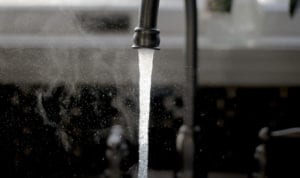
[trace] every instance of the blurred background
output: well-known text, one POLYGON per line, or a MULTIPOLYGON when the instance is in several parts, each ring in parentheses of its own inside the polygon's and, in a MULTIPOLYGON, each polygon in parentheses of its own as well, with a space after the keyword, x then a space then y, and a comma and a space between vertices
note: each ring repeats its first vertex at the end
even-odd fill
MULTIPOLYGON (((113 125, 119 124, 124 128, 127 151, 121 167, 124 174, 133 175, 138 161, 137 142, 138 120, 138 62, 137 51, 131 49, 133 29, 137 25, 140 0, 8 0, 0 0, 0 148, 1 174, 6 177, 50 178, 73 177, 104 177, 108 166, 106 141, 113 125)), ((267 143, 258 136, 261 129, 267 127, 272 131, 300 127, 300 29, 300 11, 295 11, 291 17, 292 9, 296 9, 300 5, 292 0, 198 0, 199 24, 199 58, 197 100, 197 117, 194 124, 195 140, 195 169, 196 175, 209 178, 249 178, 265 173, 271 178, 297 172, 291 160, 300 160, 299 139, 270 139, 267 143), (264 142, 263 158, 268 159, 266 169, 262 169, 261 163, 255 155, 258 146, 264 142)), ((150 151, 149 155, 150 177, 173 177, 177 164, 175 140, 183 117, 183 93, 185 62, 184 51, 185 33, 184 10, 184 1, 161 0, 158 27, 161 32, 161 50, 155 53, 152 82, 150 132, 150 151)))

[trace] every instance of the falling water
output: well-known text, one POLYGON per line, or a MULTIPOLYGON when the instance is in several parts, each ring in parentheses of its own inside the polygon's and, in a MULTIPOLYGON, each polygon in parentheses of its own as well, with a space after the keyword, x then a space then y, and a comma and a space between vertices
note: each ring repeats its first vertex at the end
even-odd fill
POLYGON ((138 178, 147 178, 148 162, 148 137, 149 121, 150 105, 150 101, 151 79, 153 62, 154 50, 148 49, 141 49, 138 51, 139 55, 139 69, 140 73, 139 84, 139 101, 140 105, 139 122, 139 159, 138 174, 138 178))

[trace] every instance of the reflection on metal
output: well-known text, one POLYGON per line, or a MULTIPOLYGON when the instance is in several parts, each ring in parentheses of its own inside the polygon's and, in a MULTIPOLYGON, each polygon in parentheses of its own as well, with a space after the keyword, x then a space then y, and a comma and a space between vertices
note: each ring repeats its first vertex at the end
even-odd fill
POLYGON ((255 151, 254 158, 258 161, 259 167, 259 171, 258 173, 254 173, 253 177, 256 178, 266 178, 266 163, 267 165, 266 151, 265 144, 260 144, 262 145, 257 146, 255 151))
POLYGON ((192 160, 194 160, 194 151, 193 134, 192 130, 189 126, 185 125, 182 125, 179 130, 179 132, 176 141, 176 148, 178 152, 180 161, 179 164, 180 167, 176 175, 177 178, 192 178, 193 176, 193 162, 189 161, 192 160))
POLYGON ((288 128, 290 129, 286 129, 275 131, 274 130, 271 134, 272 137, 279 137, 294 138, 300 138, 300 128, 288 128))
POLYGON ((300 138, 300 127, 289 128, 280 130, 272 131, 267 127, 265 127, 261 129, 259 133, 259 138, 264 141, 266 141, 270 139, 271 138, 279 137, 284 138, 300 138))
POLYGON ((159 0, 143 0, 141 6, 139 17, 139 21, 138 25, 135 29, 135 31, 133 39, 133 43, 135 43, 131 46, 134 48, 142 48, 159 49, 160 41, 160 35, 159 37, 160 32, 157 28, 157 21, 159 4, 159 0))
POLYGON ((124 158, 128 153, 128 149, 124 136, 124 132, 123 128, 119 125, 116 125, 112 127, 110 135, 107 140, 107 145, 106 156, 109 164, 105 174, 106 174, 106 178, 119 178, 123 177, 123 174, 121 168, 121 163, 124 158))
MULTIPOLYGON (((270 176, 270 171, 275 172, 282 173, 278 170, 272 170, 272 166, 269 165, 272 163, 274 167, 274 161, 275 161, 274 157, 278 156, 282 156, 281 154, 286 154, 287 157, 288 153, 286 153, 280 147, 280 154, 276 155, 276 152, 272 151, 272 149, 277 149, 273 147, 279 145, 273 143, 276 142, 289 143, 289 147, 290 146, 292 145, 297 147, 297 143, 299 143, 300 133, 300 129, 299 127, 283 129, 281 130, 272 131, 267 127, 263 127, 259 132, 259 137, 263 142, 263 143, 256 147, 254 157, 257 161, 259 166, 259 171, 258 173, 254 173, 254 178, 266 178, 270 176), (289 142, 284 142, 287 141, 289 142)), ((279 158, 281 166, 283 170, 287 167, 285 166, 290 164, 290 163, 295 164, 292 160, 288 163, 285 163, 279 158)), ((293 157, 297 158, 297 152, 296 154, 292 151, 293 149, 291 148, 291 152, 293 157)), ((286 177, 288 177, 294 173, 286 172, 284 173, 289 176, 286 177)), ((293 170, 295 168, 294 167, 290 168, 293 172, 298 170, 293 170)), ((282 144, 280 144, 284 147, 286 145, 282 144)), ((275 164, 275 169, 276 167, 276 162, 275 164)))

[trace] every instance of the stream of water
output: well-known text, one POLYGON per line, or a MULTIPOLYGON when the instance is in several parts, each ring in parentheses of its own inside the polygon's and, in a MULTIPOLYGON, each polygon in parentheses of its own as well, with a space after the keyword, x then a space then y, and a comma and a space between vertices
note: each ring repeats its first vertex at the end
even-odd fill
POLYGON ((139 71, 140 75, 139 80, 139 101, 140 105, 139 122, 139 157, 138 174, 138 178, 147 178, 148 176, 148 152, 149 148, 148 137, 149 124, 150 102, 151 80, 152 70, 153 64, 154 50, 148 49, 139 49, 138 54, 139 52, 139 71))

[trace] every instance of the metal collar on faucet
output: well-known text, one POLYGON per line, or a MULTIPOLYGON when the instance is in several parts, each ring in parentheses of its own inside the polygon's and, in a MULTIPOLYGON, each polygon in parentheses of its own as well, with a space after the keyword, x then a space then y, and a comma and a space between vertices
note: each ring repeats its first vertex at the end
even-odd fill
MULTIPOLYGON (((197 72, 198 48, 197 41, 198 37, 197 24, 197 6, 196 0, 185 0, 186 24, 186 44, 185 48, 186 58, 186 81, 184 85, 185 91, 183 96, 185 105, 185 116, 183 120, 182 130, 190 131, 188 132, 192 134, 187 134, 183 136, 185 140, 189 140, 189 146, 190 150, 184 149, 180 154, 184 157, 182 160, 183 162, 181 168, 179 168, 178 177, 190 178, 199 176, 193 173, 194 168, 193 165, 194 163, 193 156, 186 156, 189 155, 194 155, 193 130, 194 120, 196 113, 195 105, 196 101, 197 77, 197 72)), ((157 20, 159 4, 159 0, 142 0, 138 27, 135 30, 133 41, 134 43, 132 47, 135 48, 142 48, 159 49, 160 40, 159 35, 159 31, 157 28, 157 20)), ((185 142, 178 142, 178 147, 182 147, 185 142)))
POLYGON ((160 31, 157 28, 157 20, 159 4, 159 0, 142 0, 142 3, 140 11, 138 28, 136 26, 135 31, 133 39, 133 43, 132 47, 135 48, 147 48, 159 50, 160 41, 160 37, 159 35, 160 31))

